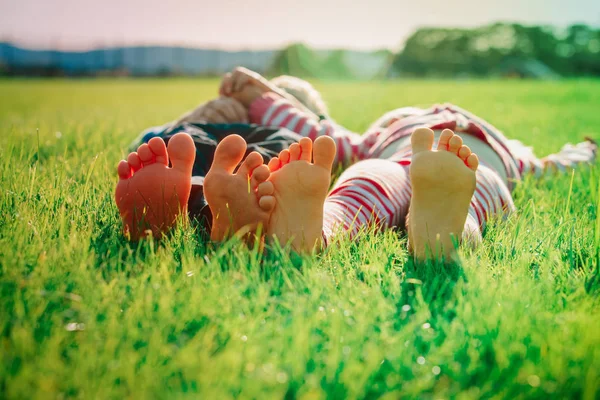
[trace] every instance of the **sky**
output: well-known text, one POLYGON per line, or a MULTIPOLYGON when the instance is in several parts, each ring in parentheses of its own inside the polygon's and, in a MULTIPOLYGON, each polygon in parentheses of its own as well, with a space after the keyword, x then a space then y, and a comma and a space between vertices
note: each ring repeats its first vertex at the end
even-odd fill
POLYGON ((67 50, 80 50, 106 46, 137 45, 176 45, 230 49, 274 49, 293 42, 302 42, 318 48, 381 49, 399 49, 404 40, 416 29, 423 26, 472 27, 499 21, 519 22, 527 24, 547 24, 563 27, 577 22, 600 26, 600 0, 367 0, 173 0, 0 0, 0 41, 9 41, 33 48, 55 48, 67 50))

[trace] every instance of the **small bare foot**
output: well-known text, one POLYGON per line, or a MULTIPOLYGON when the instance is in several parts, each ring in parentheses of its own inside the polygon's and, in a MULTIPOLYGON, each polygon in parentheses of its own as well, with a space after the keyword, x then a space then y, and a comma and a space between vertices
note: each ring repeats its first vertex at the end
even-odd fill
POLYGON ((291 240, 292 246, 297 251, 312 251, 320 245, 322 236, 323 216, 323 208, 331 180, 331 171, 336 152, 335 142, 329 137, 324 136, 318 138, 313 144, 310 138, 302 138, 299 143, 292 144, 288 150, 284 150, 268 163, 271 174, 269 180, 274 186, 274 195, 276 202, 267 231, 267 235, 276 239, 284 244, 291 240))
POLYGON ((256 152, 250 153, 239 167, 236 173, 233 172, 243 159, 247 146, 243 138, 237 135, 229 135, 217 147, 212 165, 204 181, 204 195, 213 215, 213 221, 211 233, 211 241, 221 241, 234 234, 239 234, 243 235, 255 232, 259 226, 266 227, 272 210, 275 204, 275 199, 272 195, 274 190, 272 183, 267 181, 270 175, 268 167, 264 165, 262 156, 256 152))
POLYGON ((454 241, 461 238, 469 207, 476 186, 476 173, 479 163, 478 157, 467 147, 463 145, 462 138, 446 128, 440 136, 437 152, 433 150, 434 133, 430 129, 420 128, 413 133, 411 138, 413 154, 410 172, 413 192, 407 225, 410 247, 416 257, 422 259, 432 256, 436 258, 453 256, 455 249, 454 241))
POLYGON ((189 135, 181 133, 176 135, 169 141, 168 152, 164 142, 161 138, 153 138, 146 144, 142 144, 137 151, 129 154, 127 161, 121 161, 118 166, 119 181, 115 191, 115 200, 124 224, 124 230, 131 240, 135 241, 150 233, 157 238, 174 226, 179 215, 187 213, 187 205, 191 188, 191 177, 192 169, 195 158, 195 147, 193 141, 189 135), (167 167, 170 157, 172 168, 167 167))

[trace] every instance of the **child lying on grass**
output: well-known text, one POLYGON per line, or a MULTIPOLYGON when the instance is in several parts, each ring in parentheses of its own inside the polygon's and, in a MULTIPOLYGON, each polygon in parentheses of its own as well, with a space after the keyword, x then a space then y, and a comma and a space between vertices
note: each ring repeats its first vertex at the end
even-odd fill
MULTIPOLYGON (((254 151, 258 152, 266 162, 294 143, 298 142, 303 137, 285 128, 266 126, 248 123, 248 111, 241 103, 230 97, 222 96, 203 104, 171 123, 147 129, 130 146, 132 163, 137 166, 135 154, 139 146, 155 137, 161 138, 168 144, 171 138, 178 133, 185 132, 191 136, 195 144, 196 152, 192 175, 191 190, 187 205, 188 215, 199 223, 204 229, 211 232, 212 214, 204 196, 204 179, 211 166, 217 144, 230 134, 241 135, 248 144, 244 157, 254 151)), ((318 96, 306 96, 315 90, 306 82, 296 78, 283 76, 266 83, 270 91, 285 98, 306 115, 318 121, 317 113, 326 114, 326 109, 318 96)), ((130 232, 132 239, 137 238, 142 231, 130 232)), ((155 235, 161 235, 162 229, 154 227, 155 235)), ((223 82, 231 82, 230 78, 232 74, 227 74, 223 82)), ((251 71, 239 69, 234 72, 237 77, 240 71, 251 71)))
MULTIPOLYGON (((418 258, 450 256, 455 249, 453 238, 462 238, 470 243, 479 243, 486 219, 513 211, 510 182, 529 172, 539 173, 546 168, 563 170, 580 162, 593 162, 597 147, 590 141, 565 148, 558 154, 539 161, 520 143, 508 140, 489 124, 456 107, 451 106, 435 107, 429 110, 400 109, 385 115, 362 137, 347 131, 326 120, 319 120, 271 89, 260 76, 240 69, 225 78, 221 90, 222 94, 236 99, 247 107, 250 122, 290 129, 305 137, 265 165, 260 154, 251 153, 244 159, 246 144, 240 136, 227 136, 217 146, 212 166, 204 182, 204 192, 212 214, 212 240, 221 240, 244 227, 252 232, 259 225, 264 226, 267 237, 274 237, 283 242, 291 241, 296 250, 309 251, 326 243, 333 233, 340 229, 354 236, 360 229, 374 224, 382 230, 406 225, 411 249, 418 258), (363 159, 344 172, 328 195, 332 165, 349 163, 355 159, 363 159), (432 148, 437 135, 437 149, 432 148), (476 148, 481 160, 471 150, 476 148)), ((169 143, 169 153, 174 168, 167 168, 167 153, 162 139, 154 138, 138 150, 139 161, 133 156, 119 165, 120 180, 116 193, 117 202, 126 226, 139 237, 140 225, 153 228, 155 235, 169 229, 178 213, 185 209, 190 189, 189 179, 194 163, 194 143, 188 135, 176 134, 169 143)))

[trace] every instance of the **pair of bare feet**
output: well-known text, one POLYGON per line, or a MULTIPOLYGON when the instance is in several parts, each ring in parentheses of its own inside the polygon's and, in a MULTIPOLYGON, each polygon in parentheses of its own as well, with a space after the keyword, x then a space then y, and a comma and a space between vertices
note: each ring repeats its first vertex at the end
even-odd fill
POLYGON ((204 181, 204 193, 213 215, 211 239, 218 242, 233 234, 249 235, 249 240, 254 242, 256 231, 263 233, 269 238, 274 238, 284 244, 290 242, 293 248, 299 251, 311 251, 321 243, 323 212, 323 205, 329 188, 331 171, 336 152, 335 142, 329 137, 320 137, 313 143, 311 139, 304 138, 283 151, 266 165, 261 155, 253 151, 242 161, 246 148, 246 143, 240 136, 230 135, 217 146, 212 166, 204 181), (240 165, 235 173, 235 168, 240 165))
MULTIPOLYGON (((329 188, 332 166, 336 152, 335 142, 330 137, 322 137, 313 142, 308 138, 304 138, 283 151, 266 166, 260 153, 252 152, 244 160, 247 144, 239 135, 229 135, 218 145, 211 168, 204 181, 204 195, 213 215, 211 241, 221 241, 235 234, 254 242, 256 232, 261 232, 270 238, 275 238, 283 244, 290 242, 293 248, 299 251, 311 251, 320 245, 323 216, 323 205, 329 188)), ((170 139, 168 150, 161 138, 153 138, 119 164, 118 171, 120 179, 116 189, 115 198, 128 235, 133 241, 150 234, 155 237, 159 237, 175 225, 178 216, 186 213, 190 190, 190 180, 195 154, 195 146, 189 135, 181 133, 170 139), (167 167, 169 158, 173 167, 167 167)))
MULTIPOLYGON (((265 165, 260 154, 253 152, 243 159, 246 149, 246 142, 238 135, 231 135, 222 141, 217 148, 212 166, 204 181, 204 193, 213 215, 211 239, 217 241, 223 240, 235 233, 251 235, 261 227, 267 237, 276 239, 283 243, 291 242, 293 248, 299 251, 311 251, 319 246, 322 234, 323 208, 330 182, 332 166, 336 151, 333 139, 323 136, 313 143, 308 137, 295 144, 265 165)), ((450 129, 442 132, 437 149, 433 151, 434 133, 428 129, 417 129, 412 136, 413 155, 411 169, 413 193, 407 227, 411 249, 417 258, 451 256, 455 249, 455 242, 462 234, 471 198, 475 188, 475 172, 479 163, 477 156, 450 129)), ((155 137, 119 164, 118 171, 120 179, 116 189, 116 200, 126 231, 133 241, 149 234, 158 237, 174 226, 179 215, 185 215, 190 191, 190 179, 196 148, 187 134, 177 134, 170 140, 168 150, 161 139, 155 137), (173 167, 167 167, 169 158, 173 167)))

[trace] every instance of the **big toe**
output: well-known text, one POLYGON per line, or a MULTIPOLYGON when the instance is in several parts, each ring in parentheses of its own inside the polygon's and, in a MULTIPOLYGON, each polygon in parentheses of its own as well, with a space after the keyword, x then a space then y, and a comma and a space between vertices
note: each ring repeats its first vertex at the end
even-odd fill
POLYGON ((246 143, 242 137, 238 135, 229 135, 219 143, 216 149, 211 169, 223 169, 232 174, 234 170, 243 158, 247 147, 246 143))
POLYGON ((431 129, 427 128, 417 128, 411 136, 411 142, 413 154, 425 151, 429 151, 432 149, 434 140, 434 133, 431 129))
POLYGON ((191 136, 185 133, 178 133, 169 140, 168 147, 168 152, 171 162, 173 168, 191 175, 193 166, 195 159, 195 146, 191 136))
POLYGON ((327 136, 320 136, 314 143, 312 151, 313 151, 313 156, 314 164, 330 170, 332 169, 333 164, 336 154, 336 145, 333 139, 327 136))

